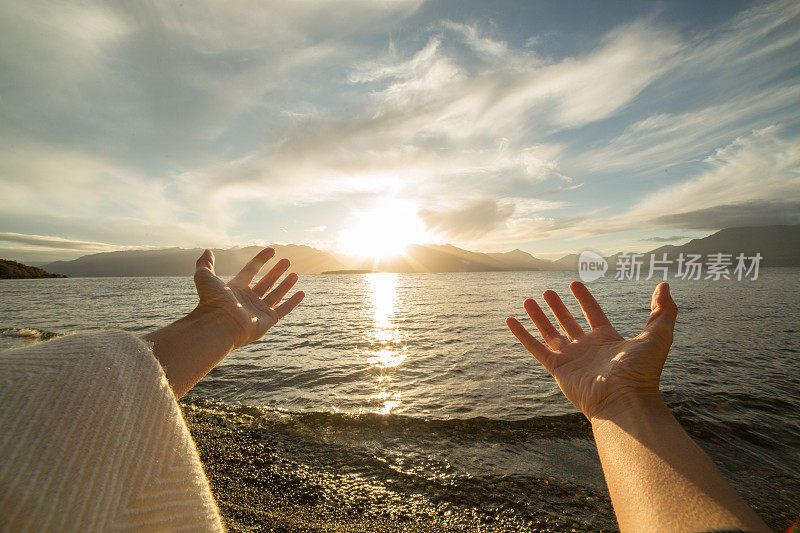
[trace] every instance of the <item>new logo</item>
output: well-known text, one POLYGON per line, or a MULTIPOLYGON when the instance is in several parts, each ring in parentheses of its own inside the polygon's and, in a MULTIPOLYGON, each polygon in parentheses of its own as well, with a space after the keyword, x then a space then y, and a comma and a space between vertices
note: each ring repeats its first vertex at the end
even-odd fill
POLYGON ((602 256, 592 251, 582 251, 578 260, 578 273, 581 280, 586 283, 594 281, 604 276, 608 269, 608 263, 602 256))

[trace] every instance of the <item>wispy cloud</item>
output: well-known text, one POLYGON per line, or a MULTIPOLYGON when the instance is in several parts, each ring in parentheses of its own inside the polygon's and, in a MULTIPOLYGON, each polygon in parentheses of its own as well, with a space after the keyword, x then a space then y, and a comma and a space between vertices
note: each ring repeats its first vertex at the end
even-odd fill
MULTIPOLYGON (((546 134, 600 120, 619 110, 665 70, 680 46, 676 35, 641 23, 626 25, 608 34, 593 50, 581 56, 546 62, 526 49, 514 49, 504 42, 483 36, 476 27, 444 21, 420 49, 405 55, 392 48, 383 57, 354 64, 348 79, 352 85, 369 89, 370 98, 355 113, 342 116, 320 113, 295 123, 281 141, 220 166, 186 174, 185 181, 216 189, 215 198, 236 200, 242 195, 255 196, 266 201, 311 203, 355 195, 396 195, 418 199, 431 224, 442 229, 441 219, 431 215, 431 209, 453 195, 453 190, 469 190, 469 196, 491 195, 528 197, 530 187, 549 180, 579 187, 561 170, 559 159, 562 149, 559 143, 542 141, 546 134), (480 53, 477 63, 467 61, 458 49, 459 45, 480 53)), ((550 183, 546 191, 568 190, 550 183)))
MULTIPOLYGON (((22 235, 57 235, 66 241, 108 243, 121 246, 174 244, 192 246, 280 239, 319 243, 342 230, 349 214, 389 196, 413 203, 432 232, 466 246, 501 249, 543 239, 562 239, 635 230, 624 238, 639 242, 658 228, 714 229, 739 222, 760 223, 796 221, 798 136, 800 132, 800 56, 799 5, 779 1, 754 4, 722 23, 685 25, 702 6, 683 8, 684 18, 669 19, 654 5, 650 17, 633 19, 621 9, 613 26, 559 28, 556 21, 509 23, 513 16, 489 20, 463 3, 428 5, 421 1, 269 2, 242 0, 224 4, 214 2, 139 4, 21 2, 0 4, 0 146, 1 228, 22 235)), ((497 5, 498 16, 521 8, 511 2, 497 5)))
POLYGON ((762 90, 755 93, 738 96, 727 102, 688 112, 675 114, 665 113, 650 116, 631 125, 601 148, 588 151, 575 157, 572 164, 591 170, 603 170, 652 171, 701 158, 721 145, 731 141, 731 131, 751 128, 755 123, 765 127, 779 113, 794 109, 800 99, 800 84, 762 90))
POLYGON ((675 236, 663 237, 657 236, 646 238, 641 239, 642 242, 654 242, 659 243, 670 242, 674 242, 687 239, 688 238, 684 236, 676 235, 675 236))
POLYGON ((0 242, 8 242, 40 247, 63 249, 82 251, 108 251, 116 248, 116 246, 106 243, 72 240, 56 237, 36 235, 29 235, 5 232, 0 232, 0 242))
POLYGON ((781 135, 780 128, 771 126, 738 138, 728 145, 717 150, 704 161, 709 169, 695 177, 653 192, 622 214, 588 222, 581 227, 593 233, 606 233, 625 230, 634 225, 649 228, 673 228, 711 230, 734 226, 800 223, 800 199, 800 177, 800 139, 781 135))
POLYGON ((425 208, 420 212, 420 216, 429 229, 442 234, 451 239, 472 238, 482 237, 493 230, 500 224, 508 220, 514 212, 514 203, 498 201, 492 198, 484 198, 473 201, 468 204, 447 209, 435 209, 425 208))

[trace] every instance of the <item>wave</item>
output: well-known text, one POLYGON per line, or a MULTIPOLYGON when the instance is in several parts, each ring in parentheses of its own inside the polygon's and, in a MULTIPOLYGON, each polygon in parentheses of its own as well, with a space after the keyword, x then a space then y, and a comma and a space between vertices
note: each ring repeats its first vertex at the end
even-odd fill
POLYGON ((62 336, 62 334, 48 331, 37 328, 19 328, 9 327, 7 328, 0 328, 0 336, 38 340, 48 340, 57 337, 62 336))
POLYGON ((232 421, 279 428, 318 431, 339 430, 345 432, 362 432, 374 434, 402 434, 408 436, 432 435, 445 439, 476 439, 509 442, 532 438, 579 439, 591 439, 591 425, 581 413, 541 416, 517 420, 493 419, 485 417, 432 419, 396 414, 326 412, 320 411, 294 412, 239 404, 233 405, 205 398, 189 398, 181 402, 190 409, 208 412, 232 421))
MULTIPOLYGON (((542 457, 547 448, 530 450, 530 428, 560 437, 566 433, 590 435, 588 426, 578 414, 517 421, 494 420, 485 418, 432 420, 400 415, 354 414, 323 412, 287 412, 242 405, 228 405, 208 399, 191 399, 181 401, 186 419, 212 482, 218 477, 217 491, 232 490, 219 496, 221 500, 240 498, 243 509, 254 504, 248 494, 281 493, 294 501, 317 505, 314 509, 336 509, 347 516, 394 517, 441 526, 443 530, 474 531, 477 523, 482 531, 562 530, 614 530, 614 521, 610 503, 603 493, 599 467, 579 474, 580 482, 560 475, 559 465, 542 457)), ((572 451, 575 440, 557 448, 572 451)))
MULTIPOLYGON (((186 408, 214 415, 231 422, 284 431, 320 434, 340 433, 363 439, 378 438, 434 439, 439 441, 458 442, 477 441, 501 443, 518 443, 533 439, 592 440, 591 426, 583 414, 576 412, 558 415, 543 415, 520 419, 498 419, 483 417, 459 418, 428 418, 398 414, 356 413, 317 411, 292 411, 241 404, 231 404, 212 399, 191 396, 181 402, 186 408)), ((800 427, 798 416, 787 418, 786 412, 797 408, 792 404, 776 406, 752 396, 732 393, 721 399, 714 395, 679 400, 668 397, 667 402, 684 428, 693 436, 705 442, 726 442, 732 438, 752 444, 762 449, 773 449, 782 445, 795 445, 800 442, 800 427), (728 416, 717 410, 726 405, 734 406, 728 416), (771 427, 781 422, 783 430, 777 434, 771 427)))

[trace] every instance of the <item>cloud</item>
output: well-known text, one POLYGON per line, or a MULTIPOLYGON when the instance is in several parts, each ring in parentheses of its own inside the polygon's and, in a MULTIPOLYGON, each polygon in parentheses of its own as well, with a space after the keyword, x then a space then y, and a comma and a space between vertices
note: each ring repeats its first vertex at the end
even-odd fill
POLYGON ((691 211, 660 216, 653 219, 652 224, 662 227, 702 230, 717 230, 721 228, 772 225, 789 225, 800 224, 800 201, 785 201, 773 200, 771 201, 752 201, 735 204, 722 205, 691 211))
POLYGON ((680 45, 675 34, 641 23, 625 25, 608 34, 594 49, 582 55, 546 62, 527 49, 516 49, 501 41, 487 37, 476 27, 447 21, 430 29, 434 32, 415 52, 403 54, 392 47, 382 56, 354 63, 348 79, 354 91, 370 90, 364 105, 342 114, 320 111, 296 120, 281 139, 236 159, 183 173, 179 179, 197 192, 198 201, 211 196, 217 205, 207 206, 210 212, 229 213, 228 205, 242 198, 255 198, 278 205, 289 201, 303 205, 357 196, 399 196, 418 199, 424 204, 448 198, 454 189, 468 189, 473 196, 530 196, 533 185, 551 181, 546 190, 566 192, 565 182, 574 188, 572 177, 564 173, 559 162, 563 148, 559 143, 540 140, 550 132, 571 128, 606 118, 623 108, 647 86, 664 73, 680 45), (463 46, 474 53, 465 55, 463 46))
POLYGON ((749 203, 755 201, 781 201, 787 198, 800 197, 800 145, 795 138, 781 136, 778 126, 770 126, 738 138, 728 145, 719 149, 704 161, 711 169, 696 178, 688 180, 654 193, 635 207, 632 214, 681 213, 686 213, 718 206, 749 203))
POLYGON ((731 139, 731 131, 752 130, 754 123, 764 127, 769 125, 769 119, 774 119, 782 112, 793 110, 800 99, 800 84, 777 87, 773 87, 734 98, 727 102, 683 113, 674 114, 664 113, 649 116, 626 127, 622 134, 610 140, 605 146, 579 154, 571 162, 575 167, 592 170, 614 171, 624 169, 630 171, 648 171, 702 158, 710 151, 731 139))
MULTIPOLYGON (((452 139, 485 135, 499 135, 503 132, 519 133, 526 130, 526 123, 535 117, 552 129, 580 126, 608 117, 634 99, 642 90, 668 70, 681 45, 676 35, 644 23, 636 23, 617 28, 606 36, 595 49, 584 55, 545 63, 527 50, 513 50, 504 43, 492 45, 493 62, 483 65, 458 64, 454 56, 445 50, 443 36, 433 36, 424 48, 407 60, 398 62, 390 57, 385 65, 370 64, 355 81, 385 81, 384 86, 375 90, 376 112, 379 116, 402 108, 404 120, 426 118, 418 127, 429 134, 444 135, 452 139)), ((468 43, 479 39, 476 28, 450 23, 448 27, 455 27, 468 34, 468 43)))
POLYGON ((552 216, 530 215, 508 219, 505 224, 487 234, 479 241, 466 243, 473 248, 488 251, 506 249, 512 245, 559 236, 581 224, 592 218, 592 213, 561 216, 557 218, 552 216))
POLYGON ((133 215, 153 219, 172 216, 185 212, 185 207, 169 199, 166 194, 166 184, 159 180, 149 179, 145 176, 84 148, 72 148, 23 137, 14 139, 6 139, 0 164, 0 180, 5 192, 2 210, 6 212, 69 215, 80 215, 88 211, 110 211, 118 215, 133 215))
MULTIPOLYGON (((491 38, 481 32, 475 24, 467 24, 455 22, 451 20, 444 20, 441 25, 445 29, 450 30, 456 33, 470 49, 480 54, 490 61, 498 59, 504 60, 517 59, 521 60, 517 65, 523 68, 530 68, 531 65, 543 61, 531 51, 526 50, 516 51, 510 49, 508 44, 504 41, 491 38)), ((506 67, 512 66, 507 63, 506 67)))
POLYGON ((424 209, 419 212, 420 217, 429 229, 442 234, 448 238, 465 239, 472 239, 480 237, 493 230, 501 223, 507 220, 515 212, 513 203, 502 202, 491 198, 483 198, 458 206, 447 209, 424 209))
POLYGON ((60 237, 31 234, 24 234, 8 232, 0 232, 0 257, 17 260, 24 262, 48 262, 66 258, 71 259, 87 254, 111 251, 128 248, 101 242, 66 239, 60 237), (5 243, 10 243, 18 246, 9 245, 5 243))
MULTIPOLYGON (((644 23, 636 23, 615 30, 605 37, 600 48, 585 57, 566 61, 548 68, 543 74, 542 83, 548 96, 555 98, 556 112, 554 119, 563 126, 576 126, 590 123, 610 116, 624 107, 649 85, 672 68, 682 47, 677 35, 644 23)), ((534 84, 528 88, 535 94, 541 90, 534 84)))
POLYGON ((694 177, 651 193, 629 210, 619 215, 592 221, 582 225, 581 229, 594 234, 621 231, 634 227, 695 229, 700 230, 719 229, 732 226, 796 223, 800 220, 798 202, 787 199, 800 197, 800 139, 794 136, 784 136, 778 126, 770 126, 738 138, 731 143, 717 150, 704 161, 708 170, 694 177))
POLYGON ((97 243, 106 243, 120 248, 185 246, 198 247, 230 246, 237 243, 217 228, 200 222, 162 222, 146 219, 121 216, 104 216, 100 224, 97 217, 89 213, 82 215, 60 215, 33 213, 8 213, 0 211, 0 228, 13 229, 14 233, 26 235, 47 235, 48 238, 97 243))
POLYGON ((7 242, 18 243, 31 246, 62 249, 66 249, 80 251, 105 251, 115 249, 115 245, 105 243, 65 239, 58 237, 35 235, 29 235, 5 232, 0 232, 0 242, 7 242))
POLYGON ((800 7, 780 2, 757 4, 717 27, 689 31, 673 20, 619 18, 619 24, 603 35, 591 26, 575 28, 575 39, 552 46, 559 33, 528 39, 535 26, 488 23, 467 6, 441 16, 442 9, 420 9, 422 1, 293 2, 242 0, 221 4, 208 0, 190 4, 10 3, 0 4, 0 116, 1 223, 4 230, 127 246, 159 243, 193 245, 251 240, 265 228, 287 227, 286 239, 308 241, 323 224, 335 234, 346 213, 388 197, 412 202, 435 231, 467 245, 500 247, 539 238, 678 226, 681 220, 697 228, 732 222, 735 208, 748 220, 790 220, 791 205, 781 203, 797 195, 795 132, 800 125, 796 18, 800 7), (654 170, 671 167, 681 182, 654 181, 654 170), (312 208, 315 216, 303 219, 303 210, 312 208))
POLYGON ((686 239, 688 237, 677 235, 675 236, 666 237, 662 237, 656 236, 647 238, 639 239, 643 242, 656 242, 660 243, 665 242, 673 242, 686 239))
MULTIPOLYGON (((213 200, 214 190, 208 184, 179 179, 202 168, 221 167, 266 141, 248 134, 251 122, 284 125, 293 119, 280 108, 287 92, 306 97, 314 80, 312 73, 327 61, 343 61, 369 52, 364 43, 357 42, 366 27, 379 34, 417 11, 420 0, 381 2, 352 0, 341 3, 239 1, 228 3, 198 2, 186 6, 168 3, 117 5, 98 3, 64 4, 47 2, 3 3, 0 7, 0 83, 4 88, 0 106, 0 182, 4 191, 2 213, 72 216, 89 215, 100 221, 110 216, 135 219, 152 226, 201 225, 206 217, 222 231, 237 218, 213 200)), ((113 240, 129 240, 125 230, 113 240)))
POLYGON ((563 223, 574 224, 574 220, 570 217, 566 222, 543 216, 543 212, 550 210, 561 209, 568 205, 563 202, 548 201, 531 198, 512 198, 474 197, 447 201, 437 204, 429 204, 419 211, 419 215, 428 229, 445 240, 463 246, 480 248, 502 246, 506 244, 524 242, 547 236, 550 232, 561 228, 563 223))
POLYGON ((656 170, 695 159, 702 159, 710 151, 753 129, 761 129, 773 123, 800 120, 797 103, 800 98, 800 87, 794 74, 800 66, 800 54, 788 52, 800 44, 800 33, 797 28, 800 5, 781 2, 759 3, 745 10, 720 26, 690 37, 688 41, 672 59, 669 75, 660 80, 653 97, 668 103, 677 95, 682 98, 680 111, 665 112, 660 108, 654 113, 648 101, 640 110, 645 116, 627 125, 622 133, 600 143, 598 147, 573 154, 571 161, 574 169, 613 171, 627 170, 632 172, 656 170))
MULTIPOLYGON (((636 102, 646 89, 652 94, 666 87, 678 91, 675 80, 695 79, 708 71, 735 88, 724 68, 736 62, 735 54, 749 56, 748 61, 763 60, 778 49, 766 46, 763 37, 786 29, 788 13, 781 13, 778 22, 769 17, 777 8, 772 4, 749 10, 720 29, 686 38, 662 25, 641 21, 619 26, 586 51, 570 57, 549 60, 490 36, 477 25, 446 21, 428 27, 429 37, 415 49, 402 51, 393 45, 382 55, 354 63, 348 79, 354 90, 369 89, 370 98, 363 107, 339 115, 322 111, 297 121, 281 140, 223 166, 186 176, 189 181, 207 183, 233 198, 251 194, 268 201, 310 203, 357 196, 401 196, 419 199, 431 224, 454 238, 478 235, 481 230, 467 225, 458 217, 471 206, 441 207, 454 190, 467 190, 474 196, 494 198, 494 208, 484 206, 489 223, 503 216, 502 199, 556 191, 562 195, 592 179, 591 172, 627 169, 636 172, 695 159, 732 140, 731 132, 753 122, 764 128, 763 116, 789 109, 798 96, 798 86, 788 83, 752 84, 753 77, 763 76, 750 64, 732 69, 756 89, 729 93, 719 100, 699 109, 653 113, 627 124, 621 133, 593 150, 580 150, 580 145, 560 142, 573 130, 613 117, 636 102), (545 190, 533 187, 552 180, 545 190), (567 159, 569 171, 562 170, 567 159)), ((577 231, 604 232, 632 228, 621 218, 603 219, 604 226, 581 213, 561 213, 558 220, 514 213, 505 218, 503 234, 513 239, 569 229, 575 223, 577 231)), ((654 221, 645 198, 635 220, 654 221)), ((743 181, 734 180, 746 201, 752 200, 743 181)), ((683 94, 690 107, 705 97, 683 94)), ((702 197, 712 202, 717 193, 705 190, 702 197)), ((781 46, 792 46, 789 34, 781 46)))
POLYGON ((263 113, 266 95, 281 95, 293 82, 297 91, 308 71, 323 62, 353 52, 351 40, 345 37, 367 26, 378 32, 413 13, 421 3, 417 0, 380 3, 358 0, 324 3, 238 0, 224 5, 211 1, 198 1, 187 7, 167 2, 156 4, 53 3, 47 2, 4 3, 0 8, 0 60, 3 64, 4 96, 0 108, 12 118, 26 120, 28 128, 47 140, 67 142, 82 139, 96 142, 95 149, 114 155, 122 164, 136 164, 145 150, 161 155, 168 152, 171 164, 189 165, 216 160, 210 148, 246 111, 263 113))

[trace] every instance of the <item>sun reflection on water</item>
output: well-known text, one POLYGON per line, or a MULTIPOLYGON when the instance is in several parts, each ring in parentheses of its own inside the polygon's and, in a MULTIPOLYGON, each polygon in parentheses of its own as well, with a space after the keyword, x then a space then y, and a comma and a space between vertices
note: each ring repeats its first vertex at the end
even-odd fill
POLYGON ((402 402, 400 393, 393 384, 392 371, 401 365, 405 361, 407 354, 406 348, 403 344, 395 322, 395 311, 397 296, 396 284, 397 280, 397 274, 389 273, 375 273, 366 275, 370 291, 370 300, 373 316, 373 327, 370 334, 372 342, 376 345, 376 349, 370 350, 367 363, 380 372, 375 384, 376 392, 368 398, 369 402, 377 405, 373 412, 381 414, 399 413, 404 410, 401 406, 402 402))

